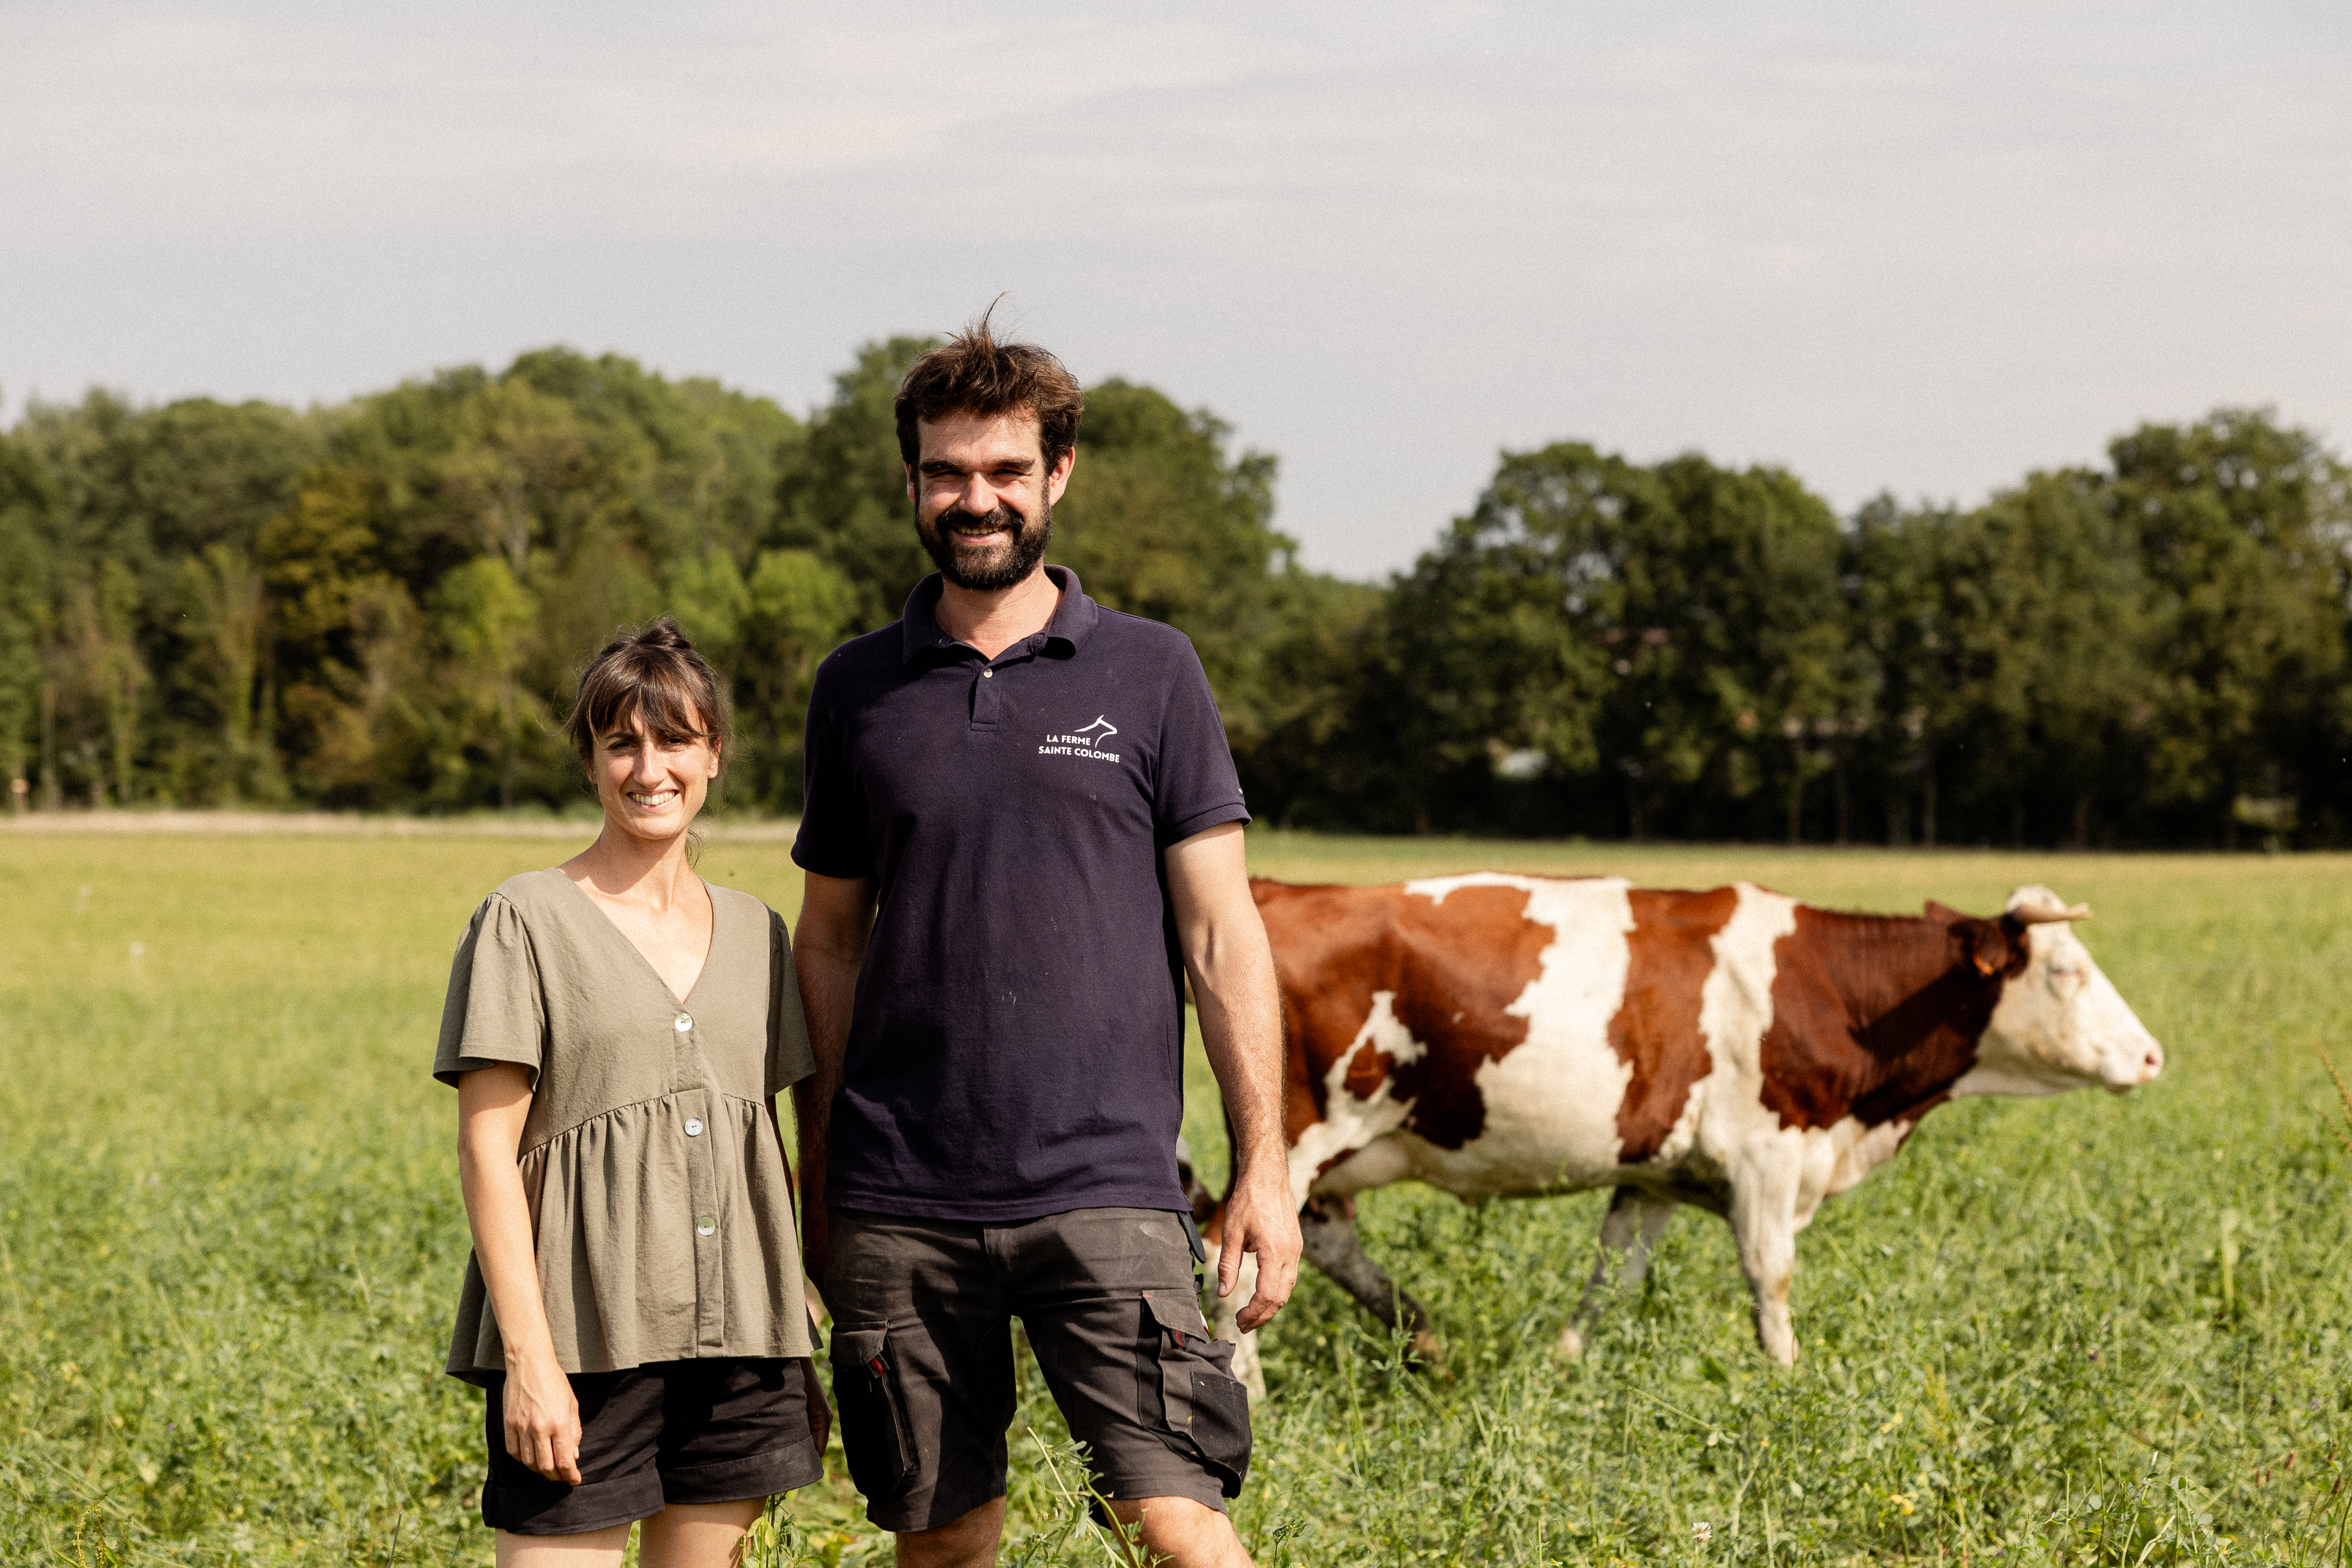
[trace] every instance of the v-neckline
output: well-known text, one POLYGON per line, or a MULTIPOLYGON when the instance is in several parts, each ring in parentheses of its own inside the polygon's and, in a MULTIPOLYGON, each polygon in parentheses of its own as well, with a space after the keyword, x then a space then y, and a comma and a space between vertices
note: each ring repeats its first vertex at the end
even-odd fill
POLYGON ((697 877, 709 900, 712 917, 710 933, 701 966, 684 998, 679 996, 636 943, 593 895, 559 868, 550 868, 550 872, 565 883, 634 957, 644 971, 681 1012, 690 1011, 691 997, 698 992, 700 981, 707 975, 719 942, 719 905, 706 880, 697 877))

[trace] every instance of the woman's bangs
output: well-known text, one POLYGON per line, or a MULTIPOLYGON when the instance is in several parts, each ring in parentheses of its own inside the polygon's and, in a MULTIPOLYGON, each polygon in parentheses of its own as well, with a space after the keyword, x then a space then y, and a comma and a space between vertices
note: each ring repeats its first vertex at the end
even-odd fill
POLYGON ((686 685, 676 671, 657 662, 649 668, 611 669, 586 703, 592 733, 599 736, 631 726, 639 717, 656 740, 671 745, 708 739, 709 733, 686 685))

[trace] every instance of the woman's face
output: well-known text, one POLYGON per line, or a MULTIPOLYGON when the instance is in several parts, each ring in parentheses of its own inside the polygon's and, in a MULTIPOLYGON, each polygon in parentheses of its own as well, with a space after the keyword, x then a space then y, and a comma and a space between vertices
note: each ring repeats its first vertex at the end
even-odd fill
POLYGON ((709 784, 721 770, 717 741, 665 742, 652 732, 638 711, 630 713, 624 723, 599 734, 592 766, 606 819, 639 838, 665 842, 685 833, 706 800, 709 784))

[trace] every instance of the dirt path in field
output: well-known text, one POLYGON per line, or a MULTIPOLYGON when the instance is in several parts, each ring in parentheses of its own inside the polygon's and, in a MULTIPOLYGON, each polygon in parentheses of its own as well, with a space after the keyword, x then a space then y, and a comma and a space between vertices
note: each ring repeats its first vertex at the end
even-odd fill
MULTIPOLYGON (((173 834, 230 836, 415 837, 463 837, 587 840, 597 831, 595 821, 487 816, 439 818, 314 812, 204 811, 119 809, 25 813, 0 816, 0 831, 29 835, 173 834)), ((788 842, 798 830, 796 818, 710 823, 702 831, 713 842, 788 842)))

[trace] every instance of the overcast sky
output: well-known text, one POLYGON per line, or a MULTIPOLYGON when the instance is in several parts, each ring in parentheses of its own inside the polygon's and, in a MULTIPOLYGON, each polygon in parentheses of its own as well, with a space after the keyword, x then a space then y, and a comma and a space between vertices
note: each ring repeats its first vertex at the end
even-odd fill
POLYGON ((2352 7, 2341 0, 2101 4, 1675 4, 1156 5, 1147 4, 383 5, 0 2, 0 396, 67 398, 97 383, 138 395, 329 400, 550 342, 629 353, 671 375, 711 374, 805 412, 863 339, 951 328, 1003 290, 1013 320, 1089 381, 1121 374, 1214 411, 1282 461, 1278 521, 1314 566, 1365 577, 1402 566, 1475 497, 1501 449, 1578 437, 1645 460, 1696 447, 1721 461, 1784 463, 1844 510, 1878 490, 1969 500, 2035 467, 2095 460, 2114 432, 2228 404, 2267 404, 2345 448, 2352 436, 2352 7))

